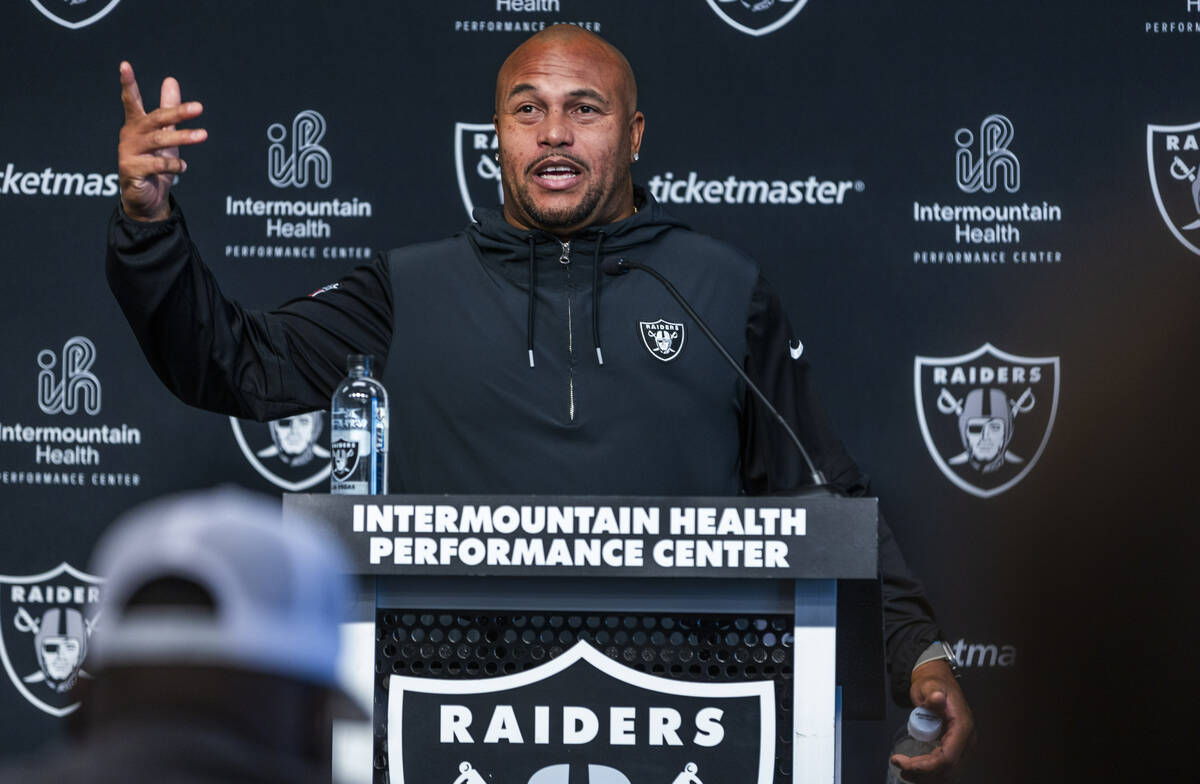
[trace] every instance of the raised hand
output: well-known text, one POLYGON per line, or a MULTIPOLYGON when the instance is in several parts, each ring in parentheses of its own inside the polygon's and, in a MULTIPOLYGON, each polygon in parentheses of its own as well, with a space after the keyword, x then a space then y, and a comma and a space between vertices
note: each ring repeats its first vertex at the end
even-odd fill
POLYGON ((143 221, 164 220, 170 213, 168 194, 174 177, 187 169, 186 163, 179 155, 179 146, 202 142, 208 137, 204 129, 177 129, 176 124, 199 117, 204 108, 197 102, 182 103, 179 82, 168 76, 162 83, 159 108, 149 113, 145 111, 132 66, 126 61, 120 65, 121 96, 126 119, 120 131, 118 151, 118 168, 123 209, 129 217, 143 221))

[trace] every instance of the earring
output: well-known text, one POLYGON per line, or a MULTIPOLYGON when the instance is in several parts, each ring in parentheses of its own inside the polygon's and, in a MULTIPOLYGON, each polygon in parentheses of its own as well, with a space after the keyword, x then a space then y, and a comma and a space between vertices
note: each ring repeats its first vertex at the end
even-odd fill
POLYGON ((494 153, 494 158, 497 163, 501 162, 500 161, 500 156, 498 152, 494 153))
POLYGON ((638 153, 636 151, 633 155, 633 161, 635 162, 639 161, 640 157, 638 153))

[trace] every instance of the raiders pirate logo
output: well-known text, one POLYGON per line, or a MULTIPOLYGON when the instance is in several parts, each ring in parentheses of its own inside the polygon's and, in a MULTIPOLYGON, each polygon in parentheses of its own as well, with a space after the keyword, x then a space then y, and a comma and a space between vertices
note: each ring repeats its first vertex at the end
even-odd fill
POLYGON ((1169 126, 1147 125, 1147 160, 1152 191, 1161 216, 1172 234, 1190 251, 1200 255, 1200 122, 1183 126, 1169 126))
POLYGON ((46 17, 57 24, 70 29, 78 29, 89 25, 105 17, 121 0, 31 0, 34 7, 46 17))
POLYGON ((315 411, 262 423, 230 417, 231 428, 243 455, 259 475, 281 489, 292 492, 300 492, 326 480, 330 473, 330 451, 320 442, 324 429, 325 412, 315 411))
POLYGON ((709 7, 724 21, 735 29, 752 36, 762 36, 777 30, 791 21, 805 5, 808 0, 708 0, 709 7))
POLYGON ((498 140, 493 123, 460 123, 455 124, 455 165, 460 194, 469 219, 471 219, 475 207, 497 207, 503 203, 503 190, 499 163, 494 159, 498 148, 498 140))
POLYGON ((332 443, 331 449, 332 459, 332 472, 335 480, 341 482, 345 481, 352 476, 357 466, 359 455, 359 442, 340 439, 332 443))
POLYGON ((685 340, 685 330, 683 324, 670 322, 661 319, 651 322, 639 321, 640 333, 643 344, 654 358, 666 362, 675 359, 681 353, 685 340))
POLYGON ((582 641, 545 664, 514 674, 482 679, 446 679, 391 675, 388 691, 388 773, 393 784, 513 782, 517 784, 637 784, 662 781, 666 784, 698 784, 722 782, 769 784, 773 781, 776 730, 774 688, 772 681, 725 683, 682 681, 655 676, 626 667, 582 641))
POLYGON ((918 420, 926 444, 936 464, 953 483, 965 491, 982 498, 995 496, 1018 484, 1033 468, 1049 440, 1058 405, 1060 357, 1030 358, 1009 354, 987 344, 968 354, 946 358, 916 356, 914 364, 915 396, 918 420))
POLYGON ((90 638, 98 620, 101 579, 78 570, 64 562, 50 571, 26 577, 0 575, 0 658, 13 685, 32 705, 53 716, 64 716, 79 708, 75 688, 80 677, 90 677, 84 668, 90 638))

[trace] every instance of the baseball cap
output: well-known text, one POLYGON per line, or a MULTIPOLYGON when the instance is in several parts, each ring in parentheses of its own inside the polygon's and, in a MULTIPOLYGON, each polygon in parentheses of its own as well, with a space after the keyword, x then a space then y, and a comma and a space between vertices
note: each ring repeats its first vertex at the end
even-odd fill
POLYGON ((117 521, 97 544, 92 571, 106 578, 91 659, 95 667, 172 665, 221 666, 283 676, 328 687, 335 696, 334 710, 339 716, 365 718, 365 713, 348 695, 337 677, 341 622, 349 604, 348 561, 340 543, 327 531, 305 520, 283 520, 280 502, 232 487, 168 497, 139 507, 117 521), (136 598, 148 587, 165 582, 185 582, 212 603, 139 602, 136 598))

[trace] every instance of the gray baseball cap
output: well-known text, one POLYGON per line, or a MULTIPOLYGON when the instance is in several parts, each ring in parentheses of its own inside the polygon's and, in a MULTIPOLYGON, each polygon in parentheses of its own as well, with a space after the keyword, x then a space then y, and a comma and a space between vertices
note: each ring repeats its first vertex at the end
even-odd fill
POLYGON ((349 606, 348 561, 340 543, 329 532, 303 520, 283 523, 280 502, 234 488, 219 488, 211 491, 172 496, 140 506, 118 520, 97 544, 92 571, 106 578, 91 659, 93 667, 175 665, 222 666, 292 678, 328 687, 336 696, 335 710, 339 716, 366 716, 347 694, 338 676, 340 624, 349 606), (211 598, 211 606, 136 601, 142 590, 165 581, 181 581, 211 598))

